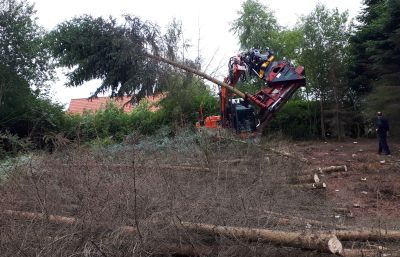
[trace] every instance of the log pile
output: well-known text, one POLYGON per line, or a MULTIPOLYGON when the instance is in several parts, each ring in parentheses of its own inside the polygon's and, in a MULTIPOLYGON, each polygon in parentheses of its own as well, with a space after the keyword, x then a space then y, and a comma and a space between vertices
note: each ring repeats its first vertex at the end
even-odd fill
POLYGON ((325 174, 328 174, 340 172, 347 172, 348 170, 347 166, 345 165, 341 165, 339 166, 319 167, 319 168, 309 171, 302 175, 298 175, 290 179, 289 178, 289 183, 294 184, 294 187, 302 189, 326 189, 327 185, 326 181, 323 181, 322 178, 325 178, 325 174))

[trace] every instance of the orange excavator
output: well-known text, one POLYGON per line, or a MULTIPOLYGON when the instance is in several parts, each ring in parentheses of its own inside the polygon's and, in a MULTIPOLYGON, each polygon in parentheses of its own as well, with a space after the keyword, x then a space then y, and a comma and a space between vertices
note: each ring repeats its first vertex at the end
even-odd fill
POLYGON ((204 117, 200 108, 200 116, 199 120, 195 125, 200 128, 203 127, 210 129, 219 128, 219 127, 232 129, 239 134, 243 134, 257 132, 261 132, 269 122, 281 108, 292 96, 298 89, 306 84, 305 72, 302 66, 294 67, 289 61, 276 61, 272 51, 268 50, 261 52, 257 49, 253 49, 239 54, 230 58, 228 65, 229 74, 222 82, 202 72, 192 68, 169 60, 162 57, 149 54, 147 56, 156 60, 167 63, 202 77, 220 86, 220 115, 204 117), (246 79, 248 77, 255 77, 263 82, 263 86, 260 91, 254 94, 242 92, 235 87, 237 83, 246 79))
POLYGON ((231 128, 239 134, 258 131, 262 130, 280 109, 297 90, 306 83, 304 68, 300 66, 296 68, 290 63, 286 61, 274 61, 275 58, 272 51, 267 50, 262 53, 259 50, 256 49, 247 51, 230 58, 228 66, 229 70, 229 75, 224 79, 224 83, 231 87, 227 87, 222 85, 219 91, 221 115, 215 116, 203 117, 201 110, 200 113, 200 118, 196 125, 198 127, 215 128, 220 127, 231 128), (238 82, 245 80, 248 76, 257 78, 264 82, 262 89, 255 94, 236 92, 231 88, 238 90, 235 87, 238 82))

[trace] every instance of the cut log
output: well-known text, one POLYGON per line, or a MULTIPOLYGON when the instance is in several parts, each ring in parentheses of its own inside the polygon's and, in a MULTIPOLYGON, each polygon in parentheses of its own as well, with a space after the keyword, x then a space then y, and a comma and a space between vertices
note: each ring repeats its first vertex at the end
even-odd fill
POLYGON ((347 241, 374 241, 385 240, 400 241, 400 231, 396 230, 373 229, 369 230, 365 229, 355 229, 353 230, 339 230, 334 233, 340 240, 347 241))
POLYGON ((222 163, 233 164, 238 164, 242 162, 246 161, 246 159, 230 159, 232 160, 226 159, 228 160, 223 160, 219 161, 222 163))
POLYGON ((325 173, 342 172, 347 172, 348 170, 346 165, 343 165, 339 166, 334 166, 324 167, 318 168, 319 173, 325 173))
POLYGON ((343 250, 342 245, 335 235, 329 234, 314 234, 294 232, 278 231, 264 229, 246 228, 240 227, 218 226, 210 224, 185 222, 180 222, 179 226, 183 229, 194 231, 210 235, 214 235, 225 236, 231 238, 241 238, 250 241, 263 242, 267 242, 277 246, 284 246, 312 250, 318 250, 318 251, 336 254, 341 254, 343 250))
POLYGON ((341 256, 348 257, 373 257, 382 256, 380 253, 380 251, 372 249, 344 249, 342 254, 341 255, 341 256))
MULTIPOLYGON (((135 164, 134 168, 145 169, 155 169, 159 168, 160 169, 172 170, 183 171, 192 171, 207 172, 211 172, 210 168, 197 166, 181 165, 169 165, 163 164, 153 165, 149 165, 135 164)), ((133 167, 132 165, 126 164, 62 164, 62 166, 69 167, 80 167, 101 168, 115 168, 132 169, 133 167)))
POLYGON ((320 178, 319 178, 318 174, 315 173, 314 175, 300 175, 295 177, 291 179, 291 182, 295 184, 310 183, 318 183, 320 182, 320 178))
POLYGON ((313 183, 312 185, 314 190, 315 189, 325 189, 327 187, 326 183, 320 182, 316 183, 313 183))
POLYGON ((303 226, 303 227, 309 224, 310 225, 314 226, 330 228, 334 227, 337 229, 349 229, 349 227, 340 225, 336 225, 331 223, 322 222, 322 221, 304 218, 299 217, 295 216, 290 216, 283 214, 274 212, 266 211, 262 211, 267 214, 268 214, 268 218, 280 225, 292 225, 303 226))
POLYGON ((350 209, 346 208, 334 208, 333 211, 340 214, 347 216, 345 217, 353 218, 354 216, 354 215, 351 211, 350 209))
MULTIPOLYGON (((50 215, 46 216, 46 215, 42 213, 30 212, 20 211, 8 210, 0 212, 0 213, 11 217, 17 219, 30 220, 34 220, 47 221, 54 224, 61 225, 75 225, 81 223, 81 220, 76 218, 56 215, 50 215)), ((115 229, 116 231, 126 235, 137 235, 137 229, 132 226, 122 226, 115 228, 111 228, 104 224, 102 225, 98 225, 99 227, 107 229, 115 229)))
MULTIPOLYGON (((186 222, 179 223, 179 228, 187 230, 191 230, 214 235, 222 235, 235 238, 244 238, 245 240, 256 241, 265 241, 280 246, 287 246, 296 247, 304 249, 318 250, 323 252, 336 253, 342 253, 342 246, 339 240, 334 235, 328 234, 322 234, 322 235, 298 233, 294 232, 275 231, 263 229, 249 229, 245 228, 216 226, 208 224, 192 223, 186 222)), ((25 212, 17 211, 8 210, 1 212, 4 214, 16 218, 32 220, 45 220, 59 224, 73 225, 80 221, 76 218, 53 215, 46 216, 40 213, 25 212)), ((135 235, 137 232, 136 228, 132 226, 121 226, 116 229, 124 234, 131 235, 135 235)))
POLYGON ((59 224, 63 224, 70 225, 75 224, 79 221, 75 218, 55 215, 50 215, 46 216, 45 214, 41 213, 26 212, 20 211, 7 210, 3 211, 3 213, 9 216, 15 217, 16 218, 34 220, 47 220, 52 223, 59 224))
MULTIPOLYGON (((166 169, 175 170, 179 170, 190 171, 194 171, 209 172, 210 170, 210 168, 204 167, 188 166, 178 165, 157 165, 153 167, 156 168, 166 169)), ((146 168, 150 168, 147 166, 137 166, 139 167, 146 168)))
POLYGON ((322 182, 320 182, 318 183, 299 184, 293 185, 291 186, 293 187, 301 189, 310 189, 308 190, 317 189, 326 189, 327 186, 326 183, 322 182))

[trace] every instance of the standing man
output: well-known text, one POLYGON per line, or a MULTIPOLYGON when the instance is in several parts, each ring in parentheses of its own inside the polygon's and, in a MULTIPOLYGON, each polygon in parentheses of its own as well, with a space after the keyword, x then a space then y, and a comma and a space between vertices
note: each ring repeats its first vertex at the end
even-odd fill
POLYGON ((382 112, 377 112, 376 129, 379 141, 379 146, 378 153, 381 154, 389 155, 391 154, 387 143, 387 135, 389 131, 389 124, 387 120, 383 117, 382 112))

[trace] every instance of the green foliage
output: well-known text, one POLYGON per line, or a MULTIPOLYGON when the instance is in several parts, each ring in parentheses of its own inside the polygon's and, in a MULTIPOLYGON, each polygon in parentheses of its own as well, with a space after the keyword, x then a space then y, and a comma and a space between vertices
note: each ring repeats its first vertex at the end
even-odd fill
POLYGON ((384 112, 388 117, 393 125, 394 131, 400 127, 398 123, 400 115, 398 103, 400 98, 399 82, 400 76, 400 0, 364 0, 365 7, 357 20, 361 23, 357 28, 356 33, 352 36, 351 45, 351 51, 352 61, 351 72, 349 75, 352 88, 361 96, 365 96, 363 107, 366 110, 365 115, 367 119, 371 119, 378 110, 384 112))
POLYGON ((242 10, 238 12, 239 17, 233 22, 231 30, 239 36, 239 41, 242 48, 245 49, 257 48, 262 49, 269 47, 277 52, 279 46, 276 40, 279 32, 279 28, 274 13, 266 6, 255 0, 246 0, 242 5, 242 10))
POLYGON ((318 126, 319 122, 319 103, 315 101, 291 100, 285 105, 271 122, 266 132, 267 134, 279 131, 285 136, 294 139, 309 139, 317 137, 320 132, 318 126))
MULTIPOLYGON (((52 78, 53 72, 52 66, 50 62, 50 56, 43 38, 45 34, 43 29, 37 25, 33 5, 29 4, 26 0, 4 0, 0 2, 0 64, 9 68, 19 77, 24 80, 29 84, 41 87, 45 81, 52 78)), ((0 81, 0 104, 2 90, 7 82, 0 81)))
POLYGON ((400 112, 399 114, 400 106, 400 86, 376 86, 373 90, 367 97, 367 107, 365 112, 365 116, 370 120, 374 119, 377 111, 381 111, 388 119, 390 123, 390 127, 391 135, 398 137, 400 136, 400 112))
POLYGON ((155 112, 151 112, 148 107, 148 103, 144 102, 132 111, 130 117, 130 121, 133 127, 133 129, 145 135, 149 135, 153 134, 165 124, 165 110, 159 110, 155 112))
POLYGON ((242 5, 242 10, 238 12, 238 18, 234 20, 231 29, 239 38, 239 42, 242 49, 251 49, 255 48, 262 49, 268 48, 274 51, 277 58, 281 58, 285 57, 292 60, 297 60, 303 36, 302 30, 298 28, 290 29, 284 28, 279 25, 273 11, 261 3, 257 0, 247 0, 242 5))
POLYGON ((44 83, 53 77, 54 72, 44 38, 44 30, 37 25, 33 6, 24 0, 17 1, 5 0, 0 3, 0 124, 0 133, 3 133, 2 142, 1 149, 9 154, 25 148, 17 143, 27 139, 28 136, 34 145, 39 146, 44 145, 43 138, 46 132, 59 130, 62 122, 63 116, 62 107, 56 104, 52 104, 41 91, 45 85, 44 83), (35 92, 31 89, 36 87, 35 92))
POLYGON ((154 92, 161 83, 155 83, 162 80, 162 74, 157 63, 145 57, 146 49, 157 53, 159 49, 159 32, 155 25, 142 21, 136 17, 125 16, 125 25, 120 25, 112 18, 107 19, 82 16, 60 24, 55 30, 51 32, 48 38, 52 45, 53 56, 58 59, 58 65, 74 69, 67 74, 68 80, 67 86, 80 86, 86 81, 94 79, 102 79, 102 83, 93 95, 110 91, 112 96, 136 95, 140 98, 148 92, 154 92))
POLYGON ((194 123, 198 118, 199 107, 202 106, 203 114, 204 116, 215 115, 219 113, 218 101, 216 97, 212 95, 210 91, 203 81, 198 79, 178 76, 170 77, 167 97, 161 101, 160 105, 165 113, 165 118, 168 123, 175 123, 176 125, 183 126, 194 123))
POLYGON ((202 105, 204 114, 207 115, 218 113, 218 106, 216 98, 212 96, 206 85, 200 80, 196 80, 189 77, 184 79, 180 76, 170 77, 168 88, 168 94, 159 104, 160 109, 156 111, 150 111, 149 103, 145 101, 141 101, 130 113, 126 113, 120 108, 112 104, 107 105, 106 109, 95 112, 86 112, 82 115, 76 115, 70 114, 66 115, 63 125, 63 129, 62 133, 69 139, 81 143, 90 142, 101 145, 108 144, 112 142, 121 142, 126 136, 135 132, 145 135, 151 135, 165 127, 169 127, 173 130, 177 126, 194 126, 200 105, 202 105))
POLYGON ((324 5, 318 4, 310 14, 302 18, 302 29, 304 33, 304 37, 301 54, 300 62, 305 68, 307 76, 307 86, 306 88, 308 97, 311 96, 320 101, 321 129, 321 136, 325 137, 325 129, 326 123, 335 124, 332 129, 335 135, 340 139, 344 136, 343 125, 343 120, 341 116, 341 110, 346 103, 346 98, 349 98, 352 92, 349 87, 346 77, 348 68, 348 44, 350 33, 350 28, 348 25, 348 12, 340 13, 337 9, 329 10, 324 5), (325 110, 332 111, 336 114, 330 117, 325 115, 325 110))
POLYGON ((353 80, 353 87, 357 90, 363 93, 371 91, 373 85, 374 85, 378 79, 381 85, 397 85, 400 74, 399 70, 400 66, 400 0, 384 0, 376 1, 364 0, 365 7, 362 13, 358 18, 361 23, 352 39, 352 48, 353 64, 351 77, 353 80))
POLYGON ((301 56, 301 63, 306 67, 308 88, 317 93, 319 98, 329 98, 328 93, 339 82, 343 81, 345 65, 349 35, 349 29, 347 25, 348 12, 340 13, 337 9, 331 10, 327 9, 324 5, 319 4, 311 13, 302 19, 302 28, 304 32, 304 37, 301 56))

